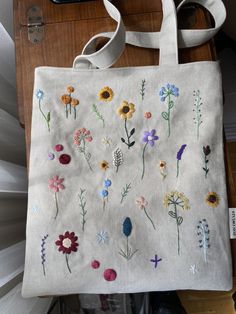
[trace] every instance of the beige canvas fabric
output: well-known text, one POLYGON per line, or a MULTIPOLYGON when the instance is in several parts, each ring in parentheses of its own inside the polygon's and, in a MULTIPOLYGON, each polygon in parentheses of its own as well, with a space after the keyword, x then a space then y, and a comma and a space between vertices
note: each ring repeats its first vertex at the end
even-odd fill
MULTIPOLYGON (((76 58, 73 68, 38 67, 35 72, 30 162, 26 257, 24 279, 22 292, 24 297, 81 293, 123 293, 160 290, 189 289, 210 290, 229 290, 232 286, 232 278, 227 205, 222 137, 222 97, 221 76, 218 62, 200 62, 178 65, 177 34, 175 9, 172 0, 163 1, 164 21, 161 33, 171 41, 160 40, 162 55, 160 66, 106 69, 118 56, 98 60, 95 53, 76 58), (94 67, 103 62, 104 69, 87 68, 92 59, 94 67)), ((126 41, 119 13, 108 1, 104 1, 108 11, 118 22, 118 29, 110 41, 126 41)), ((112 55, 112 50, 108 44, 105 56, 112 55)))

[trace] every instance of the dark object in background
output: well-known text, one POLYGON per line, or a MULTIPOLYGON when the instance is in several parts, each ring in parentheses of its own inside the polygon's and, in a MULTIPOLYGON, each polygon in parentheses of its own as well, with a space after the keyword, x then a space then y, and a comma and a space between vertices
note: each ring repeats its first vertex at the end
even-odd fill
POLYGON ((83 2, 94 1, 92 0, 51 0, 53 3, 58 4, 66 4, 70 3, 83 2))
POLYGON ((176 292, 174 291, 169 291, 165 292, 151 292, 150 295, 150 307, 152 311, 153 314, 187 314, 186 310, 184 309, 178 296, 176 292))

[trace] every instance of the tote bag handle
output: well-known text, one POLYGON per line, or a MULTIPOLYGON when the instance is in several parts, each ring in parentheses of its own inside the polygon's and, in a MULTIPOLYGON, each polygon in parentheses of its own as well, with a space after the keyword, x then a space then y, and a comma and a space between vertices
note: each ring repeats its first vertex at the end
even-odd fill
POLYGON ((126 43, 145 48, 160 49, 160 64, 169 64, 178 62, 178 54, 177 47, 181 48, 197 46, 206 42, 216 34, 224 22, 226 17, 226 13, 224 5, 221 0, 183 0, 177 8, 177 13, 185 3, 198 3, 207 9, 212 15, 215 21, 215 28, 196 30, 177 30, 176 11, 173 1, 167 0, 163 1, 163 20, 160 32, 131 32, 129 31, 125 33, 124 26, 119 12, 110 2, 110 4, 116 11, 116 17, 111 15, 110 8, 106 5, 107 0, 104 0, 104 4, 110 16, 114 18, 118 22, 116 31, 114 32, 101 33, 92 37, 85 46, 81 55, 75 58, 73 65, 73 67, 87 67, 91 64, 96 67, 101 68, 107 68, 114 64, 122 53, 125 47, 124 39, 126 43), (96 52, 95 53, 96 41, 98 37, 107 37, 111 39, 108 42, 103 48, 96 52), (83 65, 81 61, 85 61, 85 65, 83 65), (170 43, 172 41, 172 47, 170 47, 170 43), (177 32, 177 37, 176 39, 175 32, 177 32), (178 45, 176 45, 176 40, 177 39, 178 45), (173 26, 169 24, 173 22, 173 26))

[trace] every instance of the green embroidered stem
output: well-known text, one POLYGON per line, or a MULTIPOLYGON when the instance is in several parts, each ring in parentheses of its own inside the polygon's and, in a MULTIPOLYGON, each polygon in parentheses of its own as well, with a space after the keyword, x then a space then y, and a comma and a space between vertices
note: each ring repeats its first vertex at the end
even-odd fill
POLYGON ((171 102, 170 95, 168 95, 168 138, 170 135, 170 116, 171 102))
POLYGON ((54 195, 55 195, 56 212, 56 214, 54 218, 55 219, 56 219, 59 211, 58 202, 57 197, 57 193, 56 191, 54 195))
POLYGON ((179 174, 179 160, 177 160, 177 173, 176 177, 178 178, 179 174))
POLYGON ((44 263, 42 264, 43 266, 43 272, 44 276, 46 276, 45 267, 44 263))
POLYGON ((71 273, 71 270, 69 266, 68 259, 68 254, 66 252, 65 257, 66 255, 66 261, 67 267, 70 273, 71 273))
POLYGON ((103 198, 103 211, 105 211, 105 204, 106 206, 105 198, 103 198))
POLYGON ((66 113, 66 118, 68 118, 68 105, 67 103, 65 107, 66 113))
POLYGON ((46 116, 42 110, 41 105, 41 101, 39 98, 39 109, 41 113, 47 124, 48 130, 50 133, 50 113, 49 111, 46 118, 46 116))
POLYGON ((150 221, 154 229, 155 230, 156 230, 155 226, 151 218, 148 214, 145 207, 144 206, 144 211, 147 217, 150 221))
POLYGON ((126 245, 127 258, 129 255, 129 251, 128 240, 128 236, 127 238, 127 247, 126 245))
POLYGON ((127 195, 129 192, 131 188, 131 184, 130 182, 127 186, 127 183, 125 187, 123 187, 123 192, 121 194, 122 197, 121 198, 120 204, 121 202, 121 205, 124 199, 127 195))
POLYGON ((98 119, 102 121, 103 125, 103 129, 105 126, 105 122, 104 118, 100 112, 99 112, 97 107, 94 103, 92 106, 92 110, 96 115, 98 119))
POLYGON ((144 147, 143 151, 142 156, 143 169, 141 179, 143 179, 145 172, 145 152, 148 142, 147 142, 144 147))
POLYGON ((76 107, 72 108, 74 109, 74 119, 76 119, 76 107))
POLYGON ((127 119, 125 119, 125 130, 127 137, 128 144, 127 145, 129 150, 130 146, 130 138, 128 133, 127 124, 127 119))
POLYGON ((208 160, 206 155, 203 156, 205 156, 204 160, 205 158, 205 168, 204 169, 205 173, 205 177, 206 179, 209 171, 208 164, 208 160))
POLYGON ((71 115, 71 102, 69 105, 69 112, 71 115))
POLYGON ((83 154, 86 161, 91 171, 93 171, 93 170, 90 163, 91 154, 90 153, 86 153, 86 146, 84 138, 82 141, 83 141, 83 148, 81 149, 80 150, 81 153, 83 154))
POLYGON ((178 217, 177 206, 178 205, 174 204, 175 213, 176 219, 177 231, 178 239, 177 237, 178 249, 178 256, 180 253, 180 243, 179 228, 178 217))
POLYGON ((195 90, 193 94, 196 98, 195 99, 195 104, 194 102, 195 109, 192 111, 194 111, 196 115, 194 119, 193 117, 194 122, 196 125, 196 132, 197 140, 199 139, 200 131, 200 126, 202 123, 201 117, 202 119, 201 108, 202 104, 201 101, 200 92, 198 89, 196 92, 195 90))
POLYGON ((84 195, 84 194, 86 190, 80 188, 79 200, 79 202, 80 200, 79 205, 81 209, 81 213, 82 219, 81 223, 82 225, 82 230, 84 233, 85 224, 86 222, 85 217, 87 213, 87 210, 85 210, 86 205, 86 201, 84 195))

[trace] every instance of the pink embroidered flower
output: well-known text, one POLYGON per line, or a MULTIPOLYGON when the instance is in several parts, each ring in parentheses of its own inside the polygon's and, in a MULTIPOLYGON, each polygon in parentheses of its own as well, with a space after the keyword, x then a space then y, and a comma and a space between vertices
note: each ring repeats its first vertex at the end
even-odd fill
POLYGON ((85 128, 81 128, 81 129, 75 131, 74 134, 74 143, 75 145, 80 146, 82 141, 83 142, 85 141, 87 142, 91 142, 93 139, 91 135, 91 132, 85 128))
POLYGON ((56 175, 51 179, 49 179, 49 186, 48 186, 52 191, 56 193, 57 191, 58 193, 60 189, 64 189, 66 187, 62 184, 64 180, 64 178, 60 178, 58 177, 60 176, 56 175))
POLYGON ((144 118, 149 119, 153 116, 152 115, 151 112, 145 112, 144 114, 144 118))
POLYGON ((145 207, 149 204, 148 203, 143 196, 140 196, 140 197, 136 199, 136 203, 139 207, 141 209, 147 208, 145 207))

